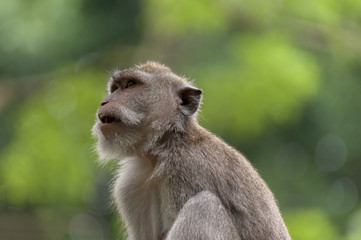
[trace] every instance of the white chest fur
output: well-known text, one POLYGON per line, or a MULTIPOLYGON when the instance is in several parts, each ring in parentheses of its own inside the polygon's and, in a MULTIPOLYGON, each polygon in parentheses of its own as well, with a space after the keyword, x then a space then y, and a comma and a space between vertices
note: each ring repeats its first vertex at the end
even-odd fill
POLYGON ((116 201, 118 208, 127 228, 128 236, 130 240, 137 239, 159 239, 162 233, 163 229, 161 221, 162 217, 161 208, 161 202, 157 185, 154 181, 150 180, 153 170, 153 168, 150 162, 144 159, 138 158, 129 158, 122 161, 115 184, 114 183, 113 195, 116 201))

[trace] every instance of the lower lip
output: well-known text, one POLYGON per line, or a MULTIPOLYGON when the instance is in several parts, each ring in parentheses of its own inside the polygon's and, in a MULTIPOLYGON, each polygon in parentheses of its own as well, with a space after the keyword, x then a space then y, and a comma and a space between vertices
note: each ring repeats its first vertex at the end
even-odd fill
POLYGON ((101 130, 111 128, 113 128, 121 125, 121 122, 117 122, 105 123, 99 122, 99 128, 100 126, 101 130))

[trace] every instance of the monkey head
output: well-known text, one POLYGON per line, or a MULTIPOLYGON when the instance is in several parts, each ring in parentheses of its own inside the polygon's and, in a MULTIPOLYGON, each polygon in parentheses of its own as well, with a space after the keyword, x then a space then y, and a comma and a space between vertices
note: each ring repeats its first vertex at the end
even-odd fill
POLYGON ((101 103, 97 113, 97 120, 93 127, 92 132, 94 136, 98 139, 97 148, 101 158, 105 160, 109 159, 118 158, 149 150, 166 132, 183 132, 190 121, 197 121, 197 111, 200 104, 202 91, 191 85, 186 79, 175 74, 167 67, 161 64, 154 62, 147 62, 138 66, 120 71, 116 71, 111 77, 108 84, 108 95, 101 103))

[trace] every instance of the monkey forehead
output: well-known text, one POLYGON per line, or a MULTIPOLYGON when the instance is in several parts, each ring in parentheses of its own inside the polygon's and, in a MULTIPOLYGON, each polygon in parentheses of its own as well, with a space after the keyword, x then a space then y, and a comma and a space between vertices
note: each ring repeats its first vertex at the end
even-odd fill
POLYGON ((114 81, 116 82, 120 81, 124 79, 133 79, 144 80, 150 77, 151 75, 152 74, 141 71, 133 69, 126 69, 124 70, 118 70, 113 73, 110 79, 110 82, 114 81))
POLYGON ((183 77, 181 77, 177 75, 171 71, 155 71, 151 72, 147 71, 142 71, 145 70, 137 67, 133 67, 135 68, 125 69, 120 71, 118 70, 113 73, 110 79, 109 84, 111 85, 112 82, 120 82, 121 80, 128 79, 136 79, 141 81, 144 83, 150 83, 154 84, 159 83, 169 83, 176 86, 189 85, 189 83, 187 79, 183 77))
POLYGON ((158 62, 152 61, 147 61, 146 63, 134 66, 136 67, 134 68, 143 72, 152 74, 153 77, 157 79, 162 80, 160 79, 166 80, 174 84, 179 85, 183 85, 185 84, 190 85, 190 83, 187 78, 178 75, 173 72, 170 68, 165 65, 158 62))
POLYGON ((144 72, 151 73, 168 72, 172 72, 172 70, 168 67, 163 64, 159 63, 160 62, 150 61, 145 62, 147 63, 140 64, 135 66, 135 68, 144 72))

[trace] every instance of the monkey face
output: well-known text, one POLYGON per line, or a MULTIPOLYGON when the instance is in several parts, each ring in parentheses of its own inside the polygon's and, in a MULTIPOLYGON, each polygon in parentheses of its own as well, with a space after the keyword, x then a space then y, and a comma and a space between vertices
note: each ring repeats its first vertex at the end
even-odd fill
POLYGON ((93 134, 98 140, 97 148, 102 158, 106 159, 111 158, 119 158, 137 152, 144 151, 144 146, 154 141, 166 131, 182 131, 182 127, 187 119, 197 111, 199 105, 201 90, 191 87, 187 81, 171 72, 168 68, 156 63, 151 62, 140 66, 133 68, 115 72, 112 76, 108 84, 108 95, 101 103, 97 113, 97 120, 93 128, 93 134))
POLYGON ((145 127, 144 120, 147 114, 147 107, 146 100, 143 95, 146 90, 146 86, 145 82, 141 81, 139 76, 131 75, 119 72, 117 72, 112 76, 108 85, 109 95, 101 103, 97 113, 97 120, 93 128, 93 134, 98 140, 97 148, 103 158, 119 158, 119 155, 129 154, 135 150, 144 137, 144 129, 145 127))

